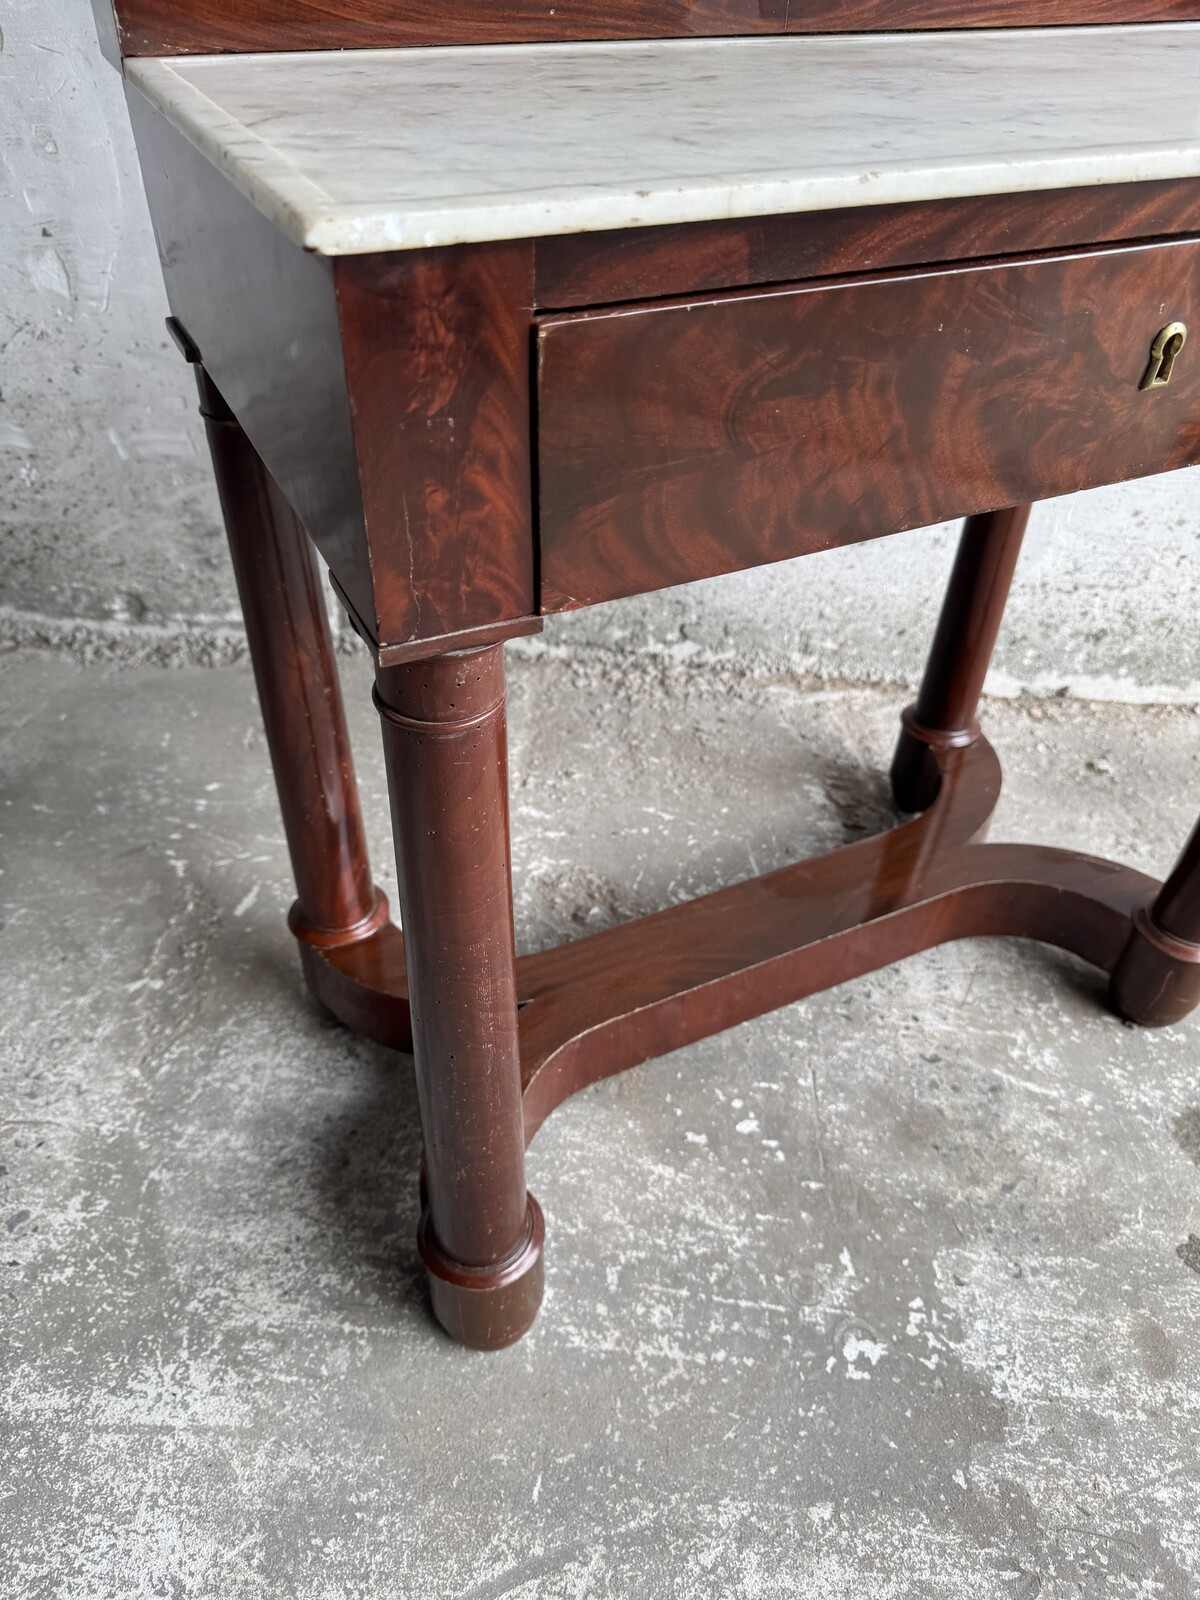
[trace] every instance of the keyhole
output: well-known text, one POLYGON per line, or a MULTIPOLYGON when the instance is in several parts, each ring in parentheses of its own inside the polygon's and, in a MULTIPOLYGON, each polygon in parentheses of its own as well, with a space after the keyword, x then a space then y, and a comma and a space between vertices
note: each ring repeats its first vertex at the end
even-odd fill
POLYGON ((1149 364, 1139 387, 1143 390, 1166 386, 1170 381, 1175 363, 1187 340, 1188 330, 1184 323, 1176 321, 1161 329, 1152 343, 1149 364))
POLYGON ((1158 382, 1164 385, 1169 382, 1175 360, 1184 343, 1184 335, 1178 332, 1173 334, 1163 347, 1162 358, 1158 376, 1158 382))

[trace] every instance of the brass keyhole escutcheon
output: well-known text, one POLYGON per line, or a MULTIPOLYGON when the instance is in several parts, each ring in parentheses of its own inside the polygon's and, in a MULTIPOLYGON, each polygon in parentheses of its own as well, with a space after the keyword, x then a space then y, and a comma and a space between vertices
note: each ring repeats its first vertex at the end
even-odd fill
POLYGON ((1173 321, 1159 331, 1152 342, 1149 364, 1139 386, 1143 390, 1166 386, 1169 382, 1177 359, 1188 337, 1188 329, 1182 321, 1173 321))

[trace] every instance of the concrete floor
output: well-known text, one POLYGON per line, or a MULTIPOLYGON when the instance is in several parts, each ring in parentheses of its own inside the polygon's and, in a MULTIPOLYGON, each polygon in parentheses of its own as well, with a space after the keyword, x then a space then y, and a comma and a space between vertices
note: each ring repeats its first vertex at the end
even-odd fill
MULTIPOLYGON (((291 889, 248 671, 79 668, 49 654, 13 652, 0 660, 3 864, 0 1186, 4 1271, 0 1590, 7 1600, 564 1597, 1194 1596, 1200 1589, 1200 1025, 1137 1033, 1105 1013, 1098 977, 1062 955, 995 941, 942 950, 770 1016, 587 1092, 551 1119, 531 1152, 531 1183, 548 1216, 547 1304, 531 1337, 498 1357, 465 1354, 430 1325, 414 1260, 416 1125, 409 1061, 353 1039, 308 1002, 282 920, 291 889)), ((898 697, 628 660, 547 656, 513 663, 513 794, 519 942, 527 948, 685 896, 881 826, 898 697)), ((1192 713, 1057 702, 993 703, 988 728, 1009 762, 1010 784, 995 833, 1091 847, 1163 872, 1200 802, 1200 719, 1192 713)), ((362 660, 350 661, 353 720, 381 880, 390 882, 384 798, 362 660)))

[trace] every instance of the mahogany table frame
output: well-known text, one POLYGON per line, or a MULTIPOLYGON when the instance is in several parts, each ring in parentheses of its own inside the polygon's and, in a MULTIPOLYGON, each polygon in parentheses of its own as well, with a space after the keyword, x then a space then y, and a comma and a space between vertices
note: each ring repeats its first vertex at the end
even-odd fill
MULTIPOLYGON (((543 1217, 526 1187, 524 1148, 548 1113, 579 1088, 771 1009, 954 938, 1010 934, 1061 946, 1110 974, 1112 1002, 1125 1018, 1151 1026, 1179 1021, 1200 1002, 1200 826, 1163 886, 1133 870, 1070 851, 983 843, 1000 788, 999 766, 977 723, 978 704, 1028 517, 1028 503, 971 509, 923 684, 903 724, 890 775, 898 807, 916 816, 889 832, 543 953, 516 958, 513 933, 502 641, 540 628, 533 341, 552 313, 889 270, 1185 239, 1200 233, 1200 181, 1142 184, 321 261, 288 244, 133 92, 131 108, 180 344, 195 365, 298 893, 290 919, 311 991, 351 1029, 414 1055, 425 1152, 419 1244, 437 1317, 453 1336, 478 1349, 508 1345, 532 1324, 542 1295, 543 1217), (371 877, 337 674, 310 533, 373 653, 397 857, 403 937, 371 877), (432 425, 453 409, 455 433, 432 425), (283 358, 300 341, 302 369, 283 358)), ((1146 471, 1200 461, 1200 409, 1194 421, 1146 471)), ((879 526, 856 534, 828 528, 825 544, 893 531, 879 526)))

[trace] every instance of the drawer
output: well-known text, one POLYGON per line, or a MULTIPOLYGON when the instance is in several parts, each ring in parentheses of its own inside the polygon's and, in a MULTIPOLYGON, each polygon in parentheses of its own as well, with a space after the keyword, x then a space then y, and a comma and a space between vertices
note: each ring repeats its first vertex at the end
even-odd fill
POLYGON ((816 283, 544 318, 538 326, 537 435, 542 610, 557 612, 971 514, 1200 462, 1200 241, 1187 240, 816 283), (1141 388, 1157 330, 1178 319, 1192 330, 1165 387, 1141 388))

